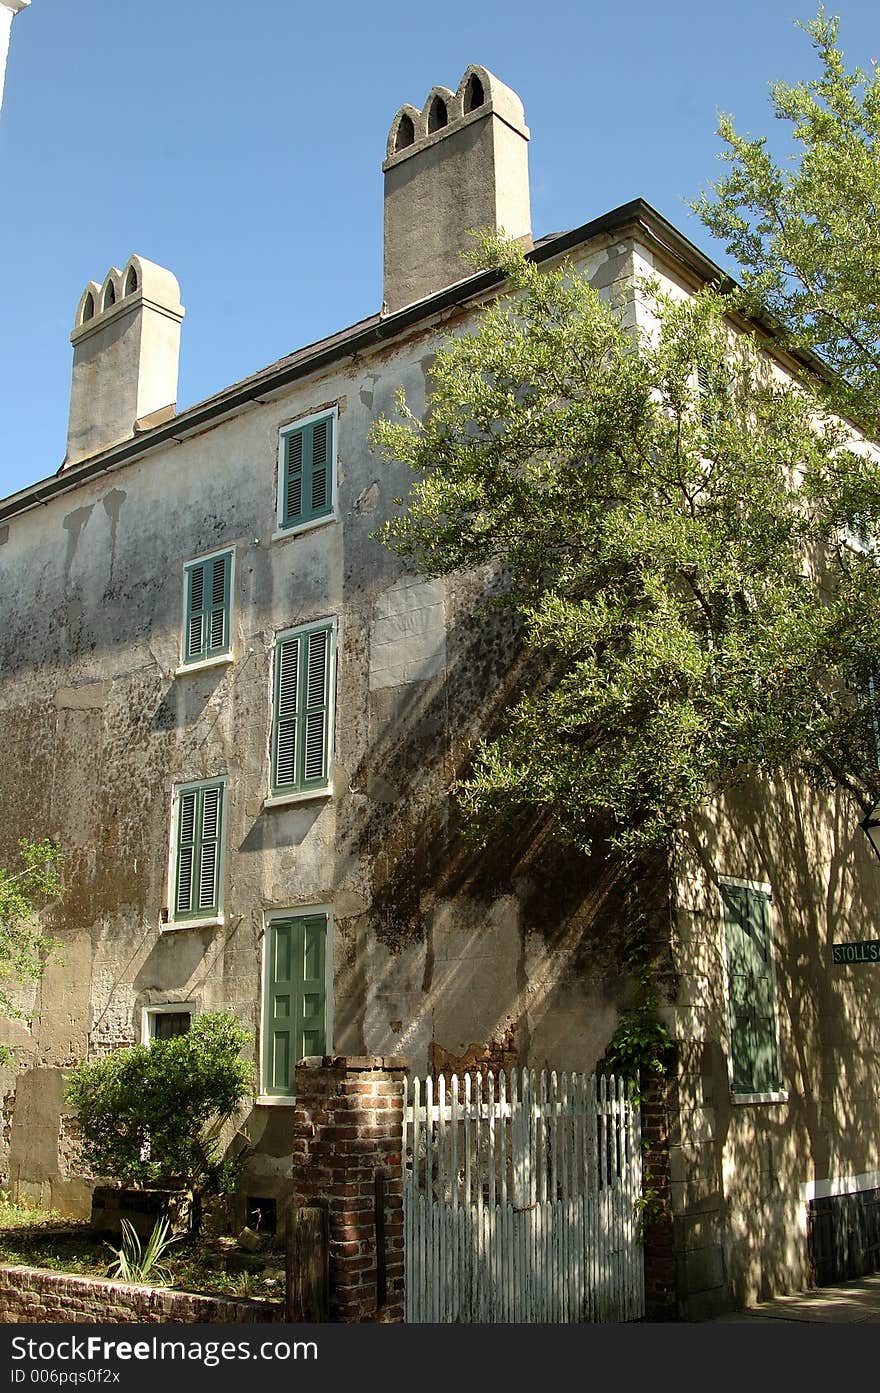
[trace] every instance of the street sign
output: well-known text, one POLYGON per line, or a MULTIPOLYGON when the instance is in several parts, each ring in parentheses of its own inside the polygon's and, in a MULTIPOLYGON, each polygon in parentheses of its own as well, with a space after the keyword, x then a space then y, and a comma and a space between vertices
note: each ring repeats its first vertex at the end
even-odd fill
POLYGON ((833 964, 880 963, 880 940, 869 940, 860 942, 836 943, 832 945, 833 964))

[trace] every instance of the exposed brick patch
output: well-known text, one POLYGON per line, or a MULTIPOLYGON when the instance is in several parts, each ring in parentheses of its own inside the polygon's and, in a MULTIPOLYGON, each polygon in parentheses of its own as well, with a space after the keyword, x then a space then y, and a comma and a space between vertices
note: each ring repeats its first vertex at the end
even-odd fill
POLYGON ((486 1044, 472 1043, 461 1056, 447 1050, 435 1040, 431 1044, 431 1071, 433 1075, 455 1073, 460 1075, 466 1072, 496 1073, 520 1066, 520 1058, 515 1039, 515 1027, 512 1023, 498 1038, 486 1044))
POLYGON ((378 1056, 331 1056, 303 1061, 296 1069, 296 1105, 293 1111, 293 1179, 292 1206, 325 1207, 329 1213, 330 1319, 342 1322, 401 1322, 404 1317, 404 1260, 402 1240, 403 1173, 402 1168, 403 1081, 408 1069, 407 1060, 378 1056), (377 1253, 376 1218, 376 1176, 380 1170, 384 1176, 384 1252, 377 1253), (379 1301, 383 1273, 386 1299, 379 1301))
POLYGON ((117 1323, 224 1323, 247 1324, 283 1322, 284 1312, 282 1303, 254 1300, 233 1300, 187 1293, 21 1266, 0 1266, 0 1323, 65 1323, 88 1324, 117 1323))

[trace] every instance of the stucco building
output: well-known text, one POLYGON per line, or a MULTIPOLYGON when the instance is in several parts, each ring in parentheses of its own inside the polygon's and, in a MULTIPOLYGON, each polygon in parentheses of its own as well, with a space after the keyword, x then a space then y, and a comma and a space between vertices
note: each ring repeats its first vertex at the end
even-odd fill
POLYGON ((478 1062, 593 1069, 633 991, 622 947, 624 903, 637 893, 669 950, 667 1018, 680 1047, 671 1160, 680 1312, 692 1316, 808 1280, 807 1203, 817 1196, 867 1194, 880 1184, 876 971, 831 966, 831 940, 876 937, 880 872, 850 808, 781 788, 709 816, 674 869, 658 860, 635 886, 599 854, 591 863, 558 847, 540 825, 484 854, 463 839, 448 788, 475 734, 492 729, 524 661, 514 632, 478 613, 479 577, 433 582, 408 572, 374 535, 409 480, 370 451, 367 433, 402 385, 414 410, 424 406, 435 348, 500 289, 496 272, 461 276, 469 227, 504 227, 548 267, 566 256, 634 320, 642 311, 635 282, 650 272, 685 294, 718 275, 717 266, 640 199, 563 234, 531 241, 525 116, 518 97, 483 68, 470 66, 455 92, 436 87, 421 110, 405 105, 392 122, 385 163, 384 305, 378 314, 294 353, 194 406, 177 411, 177 367, 183 310, 175 276, 138 255, 84 288, 75 313, 68 453, 60 470, 0 504, 0 865, 11 862, 18 836, 54 836, 65 846, 65 897, 52 925, 64 948, 28 1001, 32 1019, 3 1027, 18 1064, 6 1072, 2 1167, 15 1194, 76 1214, 88 1210, 91 1182, 78 1172, 63 1100, 65 1071, 78 1059, 185 1027, 192 1012, 230 1008, 252 1030, 260 1093, 243 1125, 253 1144, 242 1187, 250 1198, 283 1196, 290 1168, 289 1107, 295 1058, 332 1051, 407 1055, 418 1072, 478 1062), (744 1057, 729 1006, 730 955, 757 951, 749 970, 765 995, 759 1047, 744 1057))

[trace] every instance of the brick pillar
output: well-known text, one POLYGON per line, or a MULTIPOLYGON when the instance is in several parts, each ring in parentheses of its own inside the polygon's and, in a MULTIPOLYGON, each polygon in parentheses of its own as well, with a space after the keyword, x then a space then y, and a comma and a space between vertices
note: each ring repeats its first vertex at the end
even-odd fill
POLYGON ((671 1060, 666 1074, 649 1073, 642 1079, 641 1098, 641 1125, 643 1145, 643 1194, 649 1200, 644 1215, 644 1259, 646 1306, 646 1319, 650 1321, 670 1321, 679 1317, 677 1289, 675 1243, 671 1191, 670 1147, 677 1133, 678 1100, 677 1061, 671 1060))
POLYGON ((404 1319, 403 1171, 402 1164, 403 1080, 409 1066, 406 1059, 377 1056, 325 1056, 306 1059, 296 1066, 296 1105, 293 1111, 293 1206, 321 1206, 329 1211, 330 1251, 330 1320, 342 1322, 398 1322, 404 1319), (377 1216, 377 1191, 384 1191, 384 1213, 377 1216), (381 1251, 377 1251, 377 1227, 384 1238, 381 1251))

